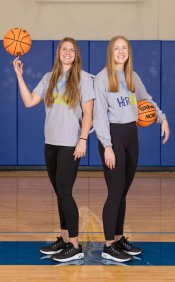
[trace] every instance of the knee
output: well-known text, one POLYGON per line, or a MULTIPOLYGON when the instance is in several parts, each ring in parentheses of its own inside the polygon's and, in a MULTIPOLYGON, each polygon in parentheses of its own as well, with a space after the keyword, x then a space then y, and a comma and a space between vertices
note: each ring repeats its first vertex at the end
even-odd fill
POLYGON ((73 196, 69 193, 67 192, 66 192, 63 190, 60 191, 59 189, 57 192, 57 197, 59 201, 63 202, 70 198, 71 197, 73 196))

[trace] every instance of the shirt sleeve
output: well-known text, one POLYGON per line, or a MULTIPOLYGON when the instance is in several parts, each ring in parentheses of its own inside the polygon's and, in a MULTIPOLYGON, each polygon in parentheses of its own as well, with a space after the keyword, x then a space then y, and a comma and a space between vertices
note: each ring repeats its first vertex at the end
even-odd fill
POLYGON ((108 105, 105 90, 105 86, 103 80, 96 77, 94 82, 94 86, 96 98, 94 102, 93 122, 93 125, 98 138, 102 144, 104 148, 108 146, 112 146, 111 140, 110 129, 109 121, 108 116, 108 105))
POLYGON ((81 104, 82 104, 89 101, 93 99, 95 99, 95 94, 93 86, 93 77, 90 76, 90 74, 84 72, 83 74, 82 72, 82 77, 80 83, 80 100, 81 104))
POLYGON ((161 111, 157 104, 153 101, 151 96, 148 94, 144 85, 137 73, 134 72, 134 80, 135 84, 136 92, 137 101, 144 100, 146 100, 150 102, 155 106, 156 110, 157 119, 157 123, 161 124, 164 119, 166 119, 166 115, 161 111))
POLYGON ((38 84, 33 90, 33 92, 37 94, 41 99, 44 99, 46 91, 47 91, 48 85, 48 74, 45 74, 42 78, 38 84))

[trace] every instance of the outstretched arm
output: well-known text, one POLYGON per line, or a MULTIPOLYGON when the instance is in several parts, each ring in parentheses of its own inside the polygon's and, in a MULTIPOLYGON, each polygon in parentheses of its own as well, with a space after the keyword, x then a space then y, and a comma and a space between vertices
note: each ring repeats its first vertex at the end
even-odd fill
POLYGON ((14 70, 16 74, 18 82, 20 93, 20 94, 25 106, 28 107, 32 107, 36 105, 42 100, 37 94, 33 92, 31 93, 27 87, 27 86, 23 78, 23 64, 19 59, 19 57, 17 57, 13 62, 14 70))

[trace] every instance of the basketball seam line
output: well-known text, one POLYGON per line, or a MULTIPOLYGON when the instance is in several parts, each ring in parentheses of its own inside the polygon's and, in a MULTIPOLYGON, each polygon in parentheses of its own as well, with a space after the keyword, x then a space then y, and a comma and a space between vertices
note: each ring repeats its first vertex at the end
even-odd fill
POLYGON ((4 45, 4 47, 5 49, 12 45, 14 42, 14 40, 12 43, 7 46, 4 45))
POLYGON ((147 123, 148 122, 155 121, 153 120, 147 120, 149 121, 138 119, 138 121, 143 121, 147 123))
POLYGON ((21 41, 15 39, 7 38, 9 37, 4 37, 5 39, 9 39, 14 41, 12 43, 15 41, 25 44, 31 46, 31 44, 21 41))
MULTIPOLYGON (((147 101, 142 102, 139 106, 140 107, 145 104, 150 103, 154 108, 154 106, 151 102, 147 101)), ((139 100, 138 102, 140 102, 139 100)))
MULTIPOLYGON (((154 110, 149 110, 151 111, 143 112, 139 112, 139 116, 141 113, 142 115, 145 114, 152 112, 155 112, 154 110)), ((157 113, 155 113, 155 114, 156 114, 157 113)))
POLYGON ((25 36, 21 38, 21 42, 24 38, 31 36, 29 35, 30 34, 26 35, 25 36))
MULTIPOLYGON (((17 41, 14 51, 13 56, 15 54, 17 46, 18 41, 17 39, 17 41)), ((21 28, 19 32, 18 39, 19 39, 20 34, 21 32, 21 28)))
POLYGON ((20 44, 20 46, 22 51, 25 55, 25 53, 21 45, 22 41, 20 44))
POLYGON ((14 36, 14 41, 15 39, 15 34, 12 29, 11 31, 14 36))

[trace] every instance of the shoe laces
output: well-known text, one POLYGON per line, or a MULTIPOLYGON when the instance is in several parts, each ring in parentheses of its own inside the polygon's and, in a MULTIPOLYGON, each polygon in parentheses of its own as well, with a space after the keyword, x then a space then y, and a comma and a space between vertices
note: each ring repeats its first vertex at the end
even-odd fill
POLYGON ((124 237, 123 235, 123 239, 122 242, 125 246, 129 247, 127 246, 131 247, 132 247, 132 246, 131 242, 130 242, 128 237, 124 237))
POLYGON ((112 244, 111 247, 113 252, 117 254, 120 254, 120 251, 115 244, 112 244))
POLYGON ((55 247, 56 247, 60 245, 61 242, 60 242, 62 238, 61 237, 57 237, 57 241, 56 241, 50 246, 55 247))
POLYGON ((74 250, 74 246, 69 244, 68 242, 69 245, 65 246, 67 247, 60 252, 66 254, 73 252, 72 251, 74 250))

